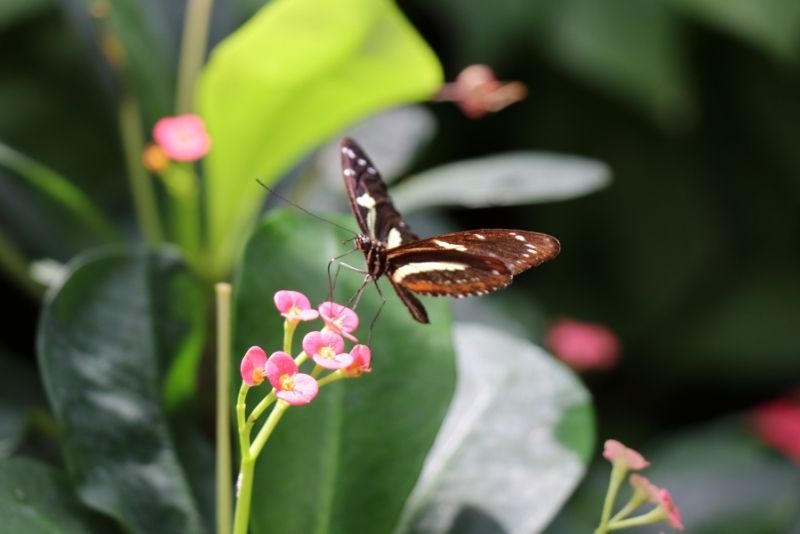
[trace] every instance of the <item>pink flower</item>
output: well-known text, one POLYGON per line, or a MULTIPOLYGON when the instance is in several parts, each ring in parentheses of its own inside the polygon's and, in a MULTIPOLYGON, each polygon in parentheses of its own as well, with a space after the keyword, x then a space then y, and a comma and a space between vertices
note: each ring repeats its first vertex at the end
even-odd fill
POLYGON ((291 356, 287 353, 278 351, 272 354, 266 364, 265 373, 271 384, 275 388, 277 398, 285 401, 292 405, 303 405, 312 401, 318 393, 318 385, 315 379, 309 375, 296 372, 298 368, 291 356))
POLYGON ((672 528, 678 530, 684 530, 684 527, 679 509, 673 500, 671 494, 667 489, 661 488, 659 492, 659 498, 657 502, 667 515, 667 520, 672 528))
POLYGON ((153 131, 153 137, 157 143, 171 159, 178 161, 189 162, 198 160, 208 153, 211 142, 201 118, 193 114, 187 114, 173 117, 164 117, 155 124, 153 131))
POLYGON ((247 351, 241 362, 240 369, 242 379, 245 384, 251 387, 262 383, 264 379, 265 369, 265 365, 267 361, 266 353, 259 346, 252 346, 247 351))
POLYGON ((557 356, 574 369, 578 370, 601 369, 608 369, 614 366, 619 358, 620 352, 620 344, 618 339, 612 331, 603 325, 583 322, 563 318, 551 327, 546 336, 546 343, 549 349, 557 356))
POLYGON ((437 100, 456 102, 466 117, 474 119, 480 118, 488 113, 500 111, 506 107, 525 98, 528 89, 522 82, 504 82, 497 80, 491 68, 485 65, 471 65, 462 70, 455 81, 444 85, 437 96, 437 100))
POLYGON ((351 309, 333 302, 325 302, 321 304, 318 309, 321 316, 325 323, 325 329, 342 335, 352 341, 358 341, 351 333, 357 329, 359 324, 359 319, 356 313, 351 309))
POLYGON ((368 346, 359 344, 354 346, 351 350, 350 354, 353 358, 353 362, 348 367, 343 370, 346 375, 353 377, 357 377, 365 373, 371 372, 371 351, 368 346))
POLYGON ((274 294, 274 303, 279 312, 289 321, 307 321, 316 319, 319 315, 317 311, 311 308, 309 299, 303 294, 299 292, 286 290, 280 290, 274 294))
POLYGON ((751 412, 751 422, 761 440, 778 450, 800 466, 800 402, 790 398, 772 400, 757 407, 751 412))
POLYGON ((656 504, 663 512, 665 518, 673 529, 680 530, 684 529, 680 512, 673 500, 671 494, 667 489, 661 488, 652 483, 646 478, 637 474, 631 474, 630 481, 632 487, 646 497, 648 501, 656 504))
POLYGON ((630 477, 630 483, 634 490, 640 491, 650 502, 658 502, 660 497, 659 494, 660 488, 649 481, 646 477, 636 474, 632 474, 630 477))
POLYGON ((635 470, 641 470, 651 465, 641 454, 634 450, 627 447, 617 440, 610 439, 605 441, 603 456, 614 464, 620 463, 628 469, 635 470))
POLYGON ((344 352, 344 341, 340 335, 336 333, 327 331, 318 332, 318 331, 307 333, 304 338, 302 344, 304 350, 306 354, 310 355, 317 364, 327 369, 340 369, 345 368, 353 363, 353 357, 351 354, 344 352))

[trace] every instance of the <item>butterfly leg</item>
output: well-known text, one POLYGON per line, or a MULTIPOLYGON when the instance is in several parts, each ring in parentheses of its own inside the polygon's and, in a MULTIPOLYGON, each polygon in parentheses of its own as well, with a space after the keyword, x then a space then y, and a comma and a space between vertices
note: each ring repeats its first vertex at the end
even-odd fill
POLYGON ((355 248, 345 253, 330 259, 327 265, 327 275, 329 288, 327 301, 333 301, 335 286, 338 279, 339 273, 342 266, 355 271, 363 273, 365 271, 360 270, 348 265, 343 262, 339 261, 342 258, 347 256, 356 250, 355 248), (331 268, 334 263, 336 264, 336 269, 332 277, 331 268))
POLYGON ((383 308, 386 303, 386 300, 381 290, 377 281, 374 281, 374 285, 379 296, 381 300, 381 302, 375 314, 370 323, 368 331, 368 336, 367 345, 371 347, 371 341, 374 325, 376 324, 377 320, 380 315, 383 308))

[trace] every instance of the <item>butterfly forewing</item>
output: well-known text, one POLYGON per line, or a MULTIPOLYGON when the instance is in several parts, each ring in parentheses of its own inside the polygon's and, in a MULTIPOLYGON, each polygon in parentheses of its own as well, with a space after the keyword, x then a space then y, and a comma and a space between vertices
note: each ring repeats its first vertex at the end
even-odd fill
POLYGON ((418 236, 413 233, 394 206, 388 194, 386 186, 373 163, 353 139, 346 138, 342 141, 341 158, 342 168, 348 199, 361 231, 373 239, 384 244, 389 248, 418 240, 418 236))

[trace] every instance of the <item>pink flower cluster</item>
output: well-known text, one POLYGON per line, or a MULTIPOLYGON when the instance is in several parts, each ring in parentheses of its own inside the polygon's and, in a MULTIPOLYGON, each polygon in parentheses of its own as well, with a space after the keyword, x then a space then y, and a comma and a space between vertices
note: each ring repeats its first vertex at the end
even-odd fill
MULTIPOLYGON (((320 369, 338 373, 338 377, 356 377, 371 371, 371 350, 365 345, 357 344, 346 352, 344 338, 357 342, 352 333, 358 328, 359 318, 352 309, 332 302, 323 302, 316 310, 312 309, 309 299, 301 293, 295 291, 281 290, 274 295, 274 304, 292 330, 300 322, 322 318, 324 325, 321 330, 307 333, 302 340, 303 356, 311 358, 320 369)), ((266 376, 276 393, 276 397, 293 405, 307 404, 317 396, 319 383, 311 375, 300 373, 297 361, 284 351, 277 351, 268 357, 261 347, 254 346, 249 349, 242 360, 240 368, 242 380, 248 386, 260 385, 266 376)))
MULTIPOLYGON (((635 491, 633 502, 648 501, 656 505, 656 519, 661 518, 666 519, 672 528, 678 530, 684 529, 680 512, 673 500, 670 492, 653 484, 646 478, 637 474, 631 474, 630 482, 635 491)), ((621 472, 623 477, 629 471, 637 471, 649 467, 650 463, 638 452, 627 447, 617 440, 610 439, 605 442, 603 454, 604 458, 611 462, 615 471, 621 472)))

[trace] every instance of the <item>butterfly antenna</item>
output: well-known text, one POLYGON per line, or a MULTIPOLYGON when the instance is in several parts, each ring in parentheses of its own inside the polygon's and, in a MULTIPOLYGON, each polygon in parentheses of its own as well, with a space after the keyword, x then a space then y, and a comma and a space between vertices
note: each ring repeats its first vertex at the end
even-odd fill
POLYGON ((260 179, 256 178, 257 183, 267 190, 271 194, 282 200, 288 204, 313 217, 317 219, 328 223, 334 226, 344 230, 354 235, 357 235, 352 230, 326 218, 320 216, 310 211, 280 194, 276 191, 263 183, 260 179))

